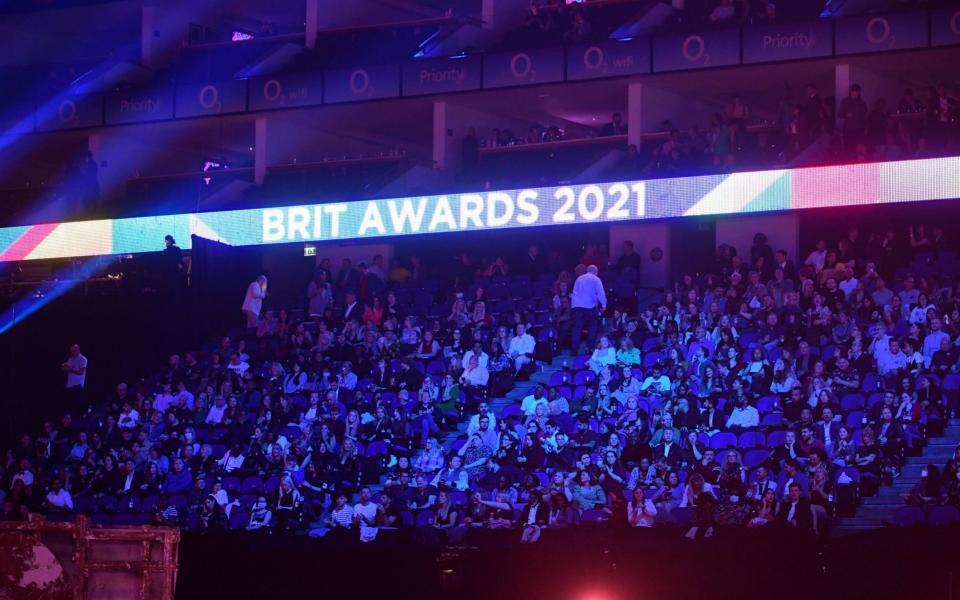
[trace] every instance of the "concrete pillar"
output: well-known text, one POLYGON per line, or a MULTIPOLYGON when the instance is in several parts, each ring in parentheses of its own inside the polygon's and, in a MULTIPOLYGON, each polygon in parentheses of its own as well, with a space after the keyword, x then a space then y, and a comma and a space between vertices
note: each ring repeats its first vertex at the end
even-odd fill
POLYGON ((663 120, 669 120, 682 129, 695 124, 704 124, 709 121, 710 107, 685 96, 654 87, 637 78, 628 82, 627 114, 626 118, 628 127, 628 144, 635 144, 639 147, 644 133, 661 132, 663 120))
MULTIPOLYGON (((842 100, 847 96, 851 85, 856 84, 861 85, 862 97, 870 108, 878 98, 886 98, 888 102, 887 110, 892 110, 894 100, 900 96, 901 90, 899 84, 896 80, 886 79, 875 73, 866 69, 855 63, 840 63, 835 66, 835 95, 837 108, 842 100)), ((840 127, 841 123, 835 124, 840 127)))
POLYGON ((144 66, 153 68, 157 62, 155 55, 156 49, 156 25, 155 21, 156 17, 156 7, 150 6, 143 6, 141 14, 141 61, 144 66))
POLYGON ((306 0, 306 48, 315 48, 318 31, 320 27, 319 21, 320 17, 320 13, 319 0, 306 0))
POLYGON ((640 285, 647 287, 667 287, 671 286, 670 277, 670 228, 668 220, 658 222, 621 224, 611 225, 609 233, 609 245, 611 262, 616 262, 622 252, 623 241, 633 241, 635 251, 641 256, 640 285))
POLYGON ((514 118, 491 114, 464 107, 446 100, 434 101, 433 114, 433 166, 438 169, 455 170, 459 168, 461 161, 461 149, 462 141, 469 128, 475 128, 478 138, 489 140, 494 129, 508 129, 519 135, 525 135, 531 123, 514 118))
POLYGON ((627 113, 626 118, 628 130, 628 143, 636 146, 640 149, 641 138, 641 134, 643 130, 642 113, 642 101, 644 84, 638 80, 631 80, 628 84, 628 92, 627 113))
POLYGON ((266 117, 258 117, 255 122, 254 162, 254 180, 255 184, 260 185, 264 183, 268 162, 267 150, 268 148, 268 123, 266 117))

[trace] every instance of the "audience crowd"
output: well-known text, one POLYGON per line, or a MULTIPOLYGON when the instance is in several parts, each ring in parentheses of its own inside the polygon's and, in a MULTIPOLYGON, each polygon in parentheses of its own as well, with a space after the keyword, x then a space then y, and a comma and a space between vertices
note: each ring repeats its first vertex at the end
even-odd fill
MULTIPOLYGON (((601 522, 628 527, 679 526, 691 539, 736 527, 773 527, 824 535, 837 514, 853 514, 859 499, 898 476, 905 455, 917 454, 957 411, 960 356, 960 283, 954 280, 959 258, 940 226, 863 233, 854 227, 832 244, 822 240, 799 261, 757 234, 747 256, 724 244, 700 276, 688 275, 653 300, 637 301, 641 259, 628 241, 614 261, 603 246, 591 246, 570 263, 533 245, 521 259, 463 256, 439 278, 426 277, 421 259, 332 264, 324 259, 306 290, 306 311, 270 307, 266 276, 251 282, 242 306, 248 326, 195 351, 170 356, 164 368, 133 385, 120 383, 108 398, 89 397, 84 389, 88 361, 76 344, 63 366, 67 382, 62 418, 23 435, 3 456, 0 477, 3 519, 21 519, 36 511, 61 520, 86 512, 100 523, 158 523, 205 530, 232 528, 373 540, 383 531, 406 530, 423 542, 464 544, 476 530, 516 530, 521 542, 534 542, 550 530, 601 522)), ((960 505, 960 475, 955 458, 939 469, 932 468, 908 502, 960 505)))

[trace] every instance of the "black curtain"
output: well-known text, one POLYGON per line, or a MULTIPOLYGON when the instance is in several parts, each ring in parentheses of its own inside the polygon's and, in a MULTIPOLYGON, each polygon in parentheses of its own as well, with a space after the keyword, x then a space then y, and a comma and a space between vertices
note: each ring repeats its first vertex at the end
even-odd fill
POLYGON ((234 247, 192 235, 192 269, 189 288, 190 306, 190 331, 194 337, 193 342, 196 348, 212 335, 221 335, 243 327, 241 307, 247 285, 260 274, 263 265, 258 247, 234 247))

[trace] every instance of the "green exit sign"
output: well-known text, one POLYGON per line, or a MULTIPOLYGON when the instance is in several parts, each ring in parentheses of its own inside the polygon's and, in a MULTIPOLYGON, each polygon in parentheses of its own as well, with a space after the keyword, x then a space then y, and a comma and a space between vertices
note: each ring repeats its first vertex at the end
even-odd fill
POLYGON ((316 256, 317 252, 316 246, 306 245, 304 248, 304 257, 311 257, 316 256))

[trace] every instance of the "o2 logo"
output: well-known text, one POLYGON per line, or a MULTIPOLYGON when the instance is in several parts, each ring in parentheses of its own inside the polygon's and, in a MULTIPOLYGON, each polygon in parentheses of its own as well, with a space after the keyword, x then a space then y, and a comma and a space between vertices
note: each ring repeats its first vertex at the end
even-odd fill
POLYGON ((67 99, 62 101, 58 107, 57 115, 60 122, 64 124, 73 124, 77 119, 77 108, 76 103, 72 100, 67 99))
POLYGON ((308 99, 309 93, 307 88, 303 85, 295 86, 285 89, 283 84, 277 79, 270 79, 264 82, 262 89, 262 94, 263 98, 267 103, 277 105, 295 105, 305 103, 308 99))
POLYGON ((703 37, 699 35, 692 35, 685 38, 682 44, 681 50, 683 57, 687 62, 708 65, 710 64, 710 54, 707 52, 706 43, 703 37))
POLYGON ((222 107, 219 90, 216 86, 208 84, 202 87, 199 92, 197 99, 200 106, 207 111, 216 112, 220 112, 222 107))
POLYGON ((896 37, 893 33, 889 20, 883 17, 873 17, 867 23, 865 29, 865 34, 868 41, 874 45, 888 47, 892 47, 896 42, 896 37))
POLYGON ((364 69, 357 69, 351 73, 348 81, 348 85, 351 93, 357 96, 362 96, 369 90, 370 84, 370 80, 369 73, 364 69))
POLYGON ((533 68, 533 62, 529 54, 521 52, 516 54, 511 57, 510 65, 509 65, 511 76, 516 79, 535 79, 537 73, 533 68))

